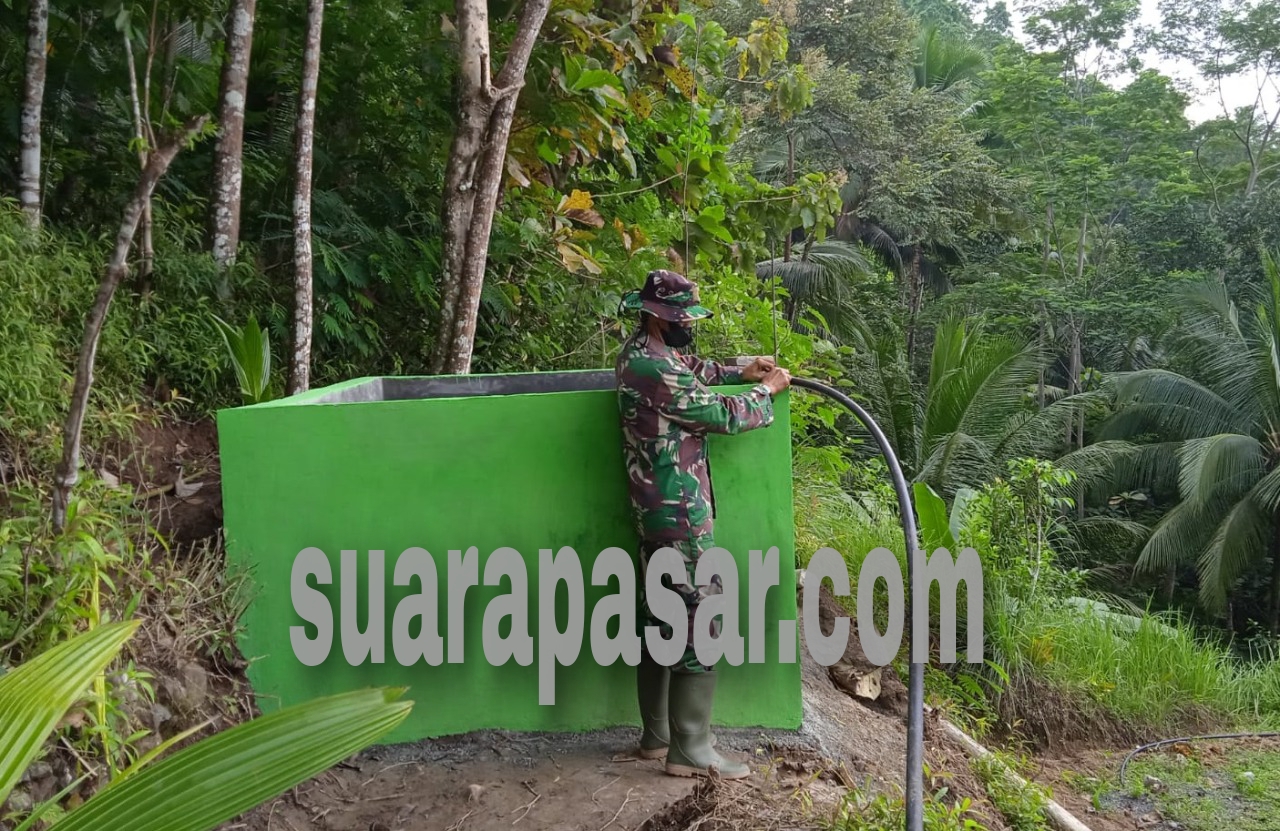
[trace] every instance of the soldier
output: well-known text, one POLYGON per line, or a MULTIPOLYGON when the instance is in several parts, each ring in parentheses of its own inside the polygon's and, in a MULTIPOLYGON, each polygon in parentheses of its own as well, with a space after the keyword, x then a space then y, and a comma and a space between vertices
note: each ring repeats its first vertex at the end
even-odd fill
MULTIPOLYGON (((688 586, 674 586, 667 576, 662 583, 684 597, 688 615, 686 648, 680 660, 669 668, 661 665, 643 648, 637 675, 638 698, 644 726, 639 753, 646 758, 666 758, 666 773, 681 776, 707 775, 713 767, 721 778, 743 778, 751 773, 748 766, 717 754, 709 725, 716 680, 715 668, 699 663, 694 649, 694 618, 701 599, 723 591, 717 575, 709 586, 698 587, 694 578, 699 555, 713 546, 714 499, 705 447, 707 433, 734 434, 769 426, 773 420, 772 398, 790 385, 790 375, 767 358, 758 358, 740 370, 680 353, 692 341, 692 323, 713 313, 699 305, 697 286, 682 275, 666 270, 651 271, 642 290, 627 293, 621 308, 639 313, 639 326, 618 357, 616 372, 631 504, 640 539, 637 632, 643 638, 645 626, 657 626, 665 639, 673 635, 670 625, 654 617, 645 598, 645 577, 649 560, 660 548, 671 547, 685 560, 688 586), (716 393, 708 386, 757 381, 753 389, 733 397, 716 393)), ((719 637, 719 618, 711 626, 711 636, 719 637)))

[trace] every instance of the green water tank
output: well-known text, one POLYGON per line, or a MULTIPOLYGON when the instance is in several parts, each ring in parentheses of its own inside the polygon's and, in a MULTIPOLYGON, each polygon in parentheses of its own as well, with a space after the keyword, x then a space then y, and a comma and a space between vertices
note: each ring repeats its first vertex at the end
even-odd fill
MULTIPOLYGON (((385 741, 398 742, 491 728, 525 731, 573 731, 638 724, 633 668, 622 658, 603 664, 593 656, 591 626, 595 604, 619 593, 619 578, 594 586, 592 569, 601 553, 617 547, 633 559, 637 540, 631 525, 613 372, 601 370, 483 376, 363 378, 264 404, 227 409, 218 414, 226 540, 230 567, 247 570, 251 595, 238 640, 259 705, 265 712, 323 695, 371 685, 407 686, 415 706, 409 719, 385 741), (576 631, 582 642, 576 660, 552 667, 554 704, 541 703, 549 674, 540 649, 540 564, 543 548, 559 554, 568 546, 581 564, 585 617, 576 631), (486 613, 500 638, 509 638, 514 620, 498 616, 514 590, 525 595, 532 660, 522 665, 520 651, 500 666, 483 649, 486 613), (500 550, 502 562, 527 578, 523 589, 505 577, 486 586, 486 567, 500 550), (463 585, 464 554, 474 547, 475 583, 450 604, 450 584, 463 585), (433 570, 436 586, 423 585, 433 570)), ((708 447, 716 499, 716 541, 734 556, 738 574, 738 632, 746 642, 741 665, 720 661, 721 681, 714 714, 717 725, 798 729, 801 715, 788 395, 776 398, 774 425, 736 436, 711 435, 708 447), (760 610, 750 607, 752 550, 757 560, 756 589, 771 580, 760 610)), ((567 628, 570 589, 561 582, 555 595, 557 628, 567 628)), ((614 616, 606 633, 615 638, 621 621, 614 616)), ((728 395, 750 388, 744 385, 717 388, 728 395)))

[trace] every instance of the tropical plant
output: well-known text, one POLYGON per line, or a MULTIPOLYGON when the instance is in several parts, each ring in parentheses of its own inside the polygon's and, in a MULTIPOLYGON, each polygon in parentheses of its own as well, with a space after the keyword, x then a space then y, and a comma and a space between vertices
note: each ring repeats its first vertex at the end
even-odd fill
MULTIPOLYGON (((319 699, 263 716, 193 744, 160 761, 154 761, 168 746, 162 746, 113 777, 101 791, 57 820, 57 827, 68 831, 126 829, 133 831, 206 831, 291 788, 373 743, 408 717, 413 702, 400 700, 401 689, 368 689, 319 699)), ((48 650, 0 677, 0 712, 7 714, 0 722, 0 803, 5 800, 63 717, 116 656, 140 624, 135 620, 98 626, 48 650)), ((19 828, 27 829, 71 789, 42 804, 19 828)))
MULTIPOLYGON (((922 29, 916 41, 917 56, 914 68, 914 87, 948 95, 960 103, 965 103, 982 72, 988 68, 990 63, 987 53, 975 44, 947 35, 934 26, 927 26, 922 29)), ((971 103, 966 113, 979 105, 971 103)))
POLYGON ((1184 316, 1172 346, 1173 357, 1186 369, 1185 374, 1161 367, 1113 375, 1116 414, 1105 424, 1093 453, 1106 464, 1113 485, 1156 484, 1163 478, 1174 477, 1180 501, 1155 525, 1138 558, 1138 570, 1159 573, 1194 561, 1198 573, 1200 600, 1210 611, 1223 612, 1239 579, 1270 559, 1269 599, 1271 632, 1280 631, 1280 423, 1280 266, 1274 254, 1263 252, 1264 284, 1240 288, 1240 301, 1231 298, 1224 283, 1210 278, 1185 292, 1184 316), (1128 443, 1144 435, 1158 435, 1162 441, 1145 444, 1128 443))
POLYGON ((923 482, 917 482, 912 486, 914 505, 918 519, 920 538, 925 550, 931 552, 937 548, 945 548, 954 555, 960 551, 959 542, 966 518, 966 509, 978 492, 968 487, 958 489, 949 510, 945 502, 933 489, 923 482))
POLYGON ((784 312, 790 325, 807 328, 800 320, 806 310, 815 312, 824 324, 822 333, 841 341, 850 339, 864 322, 859 312, 857 286, 875 273, 876 269, 856 244, 835 240, 827 240, 804 247, 795 258, 789 260, 776 256, 756 264, 756 275, 769 284, 776 278, 785 292, 784 312))
POLYGON ((222 335, 233 365, 245 405, 260 403, 273 397, 270 391, 271 377, 271 354, 268 333, 259 326, 255 316, 251 314, 243 328, 237 328, 216 316, 212 316, 222 335))
POLYGON ((892 442, 911 481, 926 483, 948 500, 963 486, 978 486, 1004 473, 1008 461, 1019 457, 1048 458, 1061 447, 1067 421, 1085 401, 1083 397, 1065 398, 1039 410, 1034 404, 1034 388, 1044 360, 1037 345, 987 331, 984 323, 949 319, 936 329, 927 383, 921 392, 912 383, 903 346, 896 335, 876 335, 863 327, 854 346, 859 391, 892 442))

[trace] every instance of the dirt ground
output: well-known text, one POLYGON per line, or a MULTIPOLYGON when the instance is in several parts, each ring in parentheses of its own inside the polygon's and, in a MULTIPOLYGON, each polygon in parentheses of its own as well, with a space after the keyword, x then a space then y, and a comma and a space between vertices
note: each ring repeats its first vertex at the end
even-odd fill
POLYGON ((674 831, 696 825, 703 829, 818 827, 811 815, 829 815, 849 787, 886 788, 902 764, 905 732, 896 718, 864 708, 834 686, 826 669, 812 660, 802 641, 804 726, 798 731, 715 729, 720 750, 750 762, 754 774, 746 780, 718 783, 712 792, 695 780, 664 775, 661 762, 636 758, 637 729, 618 729, 578 734, 517 734, 495 731, 373 748, 225 827, 221 831, 472 831, 501 828, 674 831))
MULTIPOLYGON (((836 686, 866 659, 853 637, 846 659, 829 669, 815 663, 802 641, 803 726, 798 731, 716 730, 720 748, 752 763, 753 775, 745 781, 706 783, 664 775, 661 762, 641 760, 632 755, 639 730, 621 729, 580 734, 515 734, 493 731, 372 749, 223 827, 225 831, 480 831, 512 828, 653 831, 821 828, 848 792, 897 794, 905 771, 905 733, 892 680, 884 683, 887 703, 862 704, 836 686)), ((1005 829, 999 813, 987 803, 980 783, 966 768, 962 754, 927 729, 927 756, 933 770, 953 772, 926 785, 931 791, 948 786, 953 797, 968 796, 976 803, 976 815, 993 831, 1005 829)), ((821 618, 828 633, 835 602, 824 596, 821 618)))
MULTIPOLYGON (((492 831, 499 829, 655 829, 667 827, 668 809, 696 792, 697 781, 663 775, 661 761, 640 760, 631 754, 635 731, 615 730, 576 736, 513 735, 492 733, 375 749, 335 768, 222 829, 252 831, 322 829, 329 831, 492 831)), ((840 788, 822 778, 815 759, 795 750, 773 749, 752 741, 749 733, 719 731, 725 747, 748 748, 756 774, 749 780, 718 783, 738 803, 762 792, 772 798, 804 786, 818 803, 833 804, 840 788), (810 775, 817 777, 814 784, 802 781, 810 775)))
POLYGON ((138 425, 132 441, 114 442, 98 451, 86 451, 87 464, 100 474, 104 472, 140 493, 138 502, 151 512, 157 530, 179 550, 218 538, 222 528, 222 495, 216 425, 211 419, 188 422, 163 419, 155 423, 143 422, 138 425))

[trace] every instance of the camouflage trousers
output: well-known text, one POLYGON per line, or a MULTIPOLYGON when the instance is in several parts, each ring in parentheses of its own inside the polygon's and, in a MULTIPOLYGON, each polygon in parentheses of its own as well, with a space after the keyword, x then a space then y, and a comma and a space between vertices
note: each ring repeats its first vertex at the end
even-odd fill
MULTIPOLYGON (((714 575, 709 586, 696 586, 695 573, 700 554, 716 545, 710 534, 687 541, 669 542, 641 541, 638 560, 639 576, 637 586, 638 602, 637 633, 642 640, 642 650, 646 657, 650 657, 644 643, 646 626, 658 627, 663 639, 668 640, 673 637, 673 629, 669 623, 654 616, 649 606, 646 593, 646 578, 648 565, 652 555, 666 546, 680 553, 684 561, 688 585, 676 586, 668 575, 664 575, 661 582, 664 587, 677 593, 684 599, 687 615, 685 650, 679 659, 669 670, 678 673, 702 673, 714 669, 699 662, 695 650, 695 616, 700 603, 704 598, 723 592, 719 574, 714 575)), ((717 616, 709 622, 709 635, 714 638, 721 635, 722 619, 717 616)))

